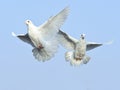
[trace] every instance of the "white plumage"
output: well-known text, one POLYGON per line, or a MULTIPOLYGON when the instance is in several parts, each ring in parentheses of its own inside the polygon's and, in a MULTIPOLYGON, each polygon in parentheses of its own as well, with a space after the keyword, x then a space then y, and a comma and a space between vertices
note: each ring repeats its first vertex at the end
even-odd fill
POLYGON ((65 53, 65 59, 68 61, 70 61, 70 64, 74 66, 79 66, 81 64, 87 64, 90 59, 90 57, 86 55, 86 51, 92 50, 93 49, 97 47, 102 45, 103 44, 92 42, 86 42, 85 37, 85 35, 83 34, 81 35, 80 40, 78 40, 74 38, 69 35, 68 35, 64 32, 60 30, 58 34, 58 39, 61 45, 64 46, 68 51, 69 49, 69 51, 65 53))
POLYGON ((28 43, 32 45, 35 48, 32 51, 34 56, 37 60, 44 61, 51 59, 53 57, 57 50, 59 42, 58 41, 56 38, 57 34, 58 33, 60 28, 63 24, 67 17, 69 12, 69 8, 67 7, 64 9, 55 16, 52 17, 44 23, 38 27, 33 24, 32 21, 28 20, 25 21, 26 24, 28 28, 28 33, 24 35, 15 35, 15 33, 12 33, 13 36, 17 36, 19 38, 23 41, 28 43))

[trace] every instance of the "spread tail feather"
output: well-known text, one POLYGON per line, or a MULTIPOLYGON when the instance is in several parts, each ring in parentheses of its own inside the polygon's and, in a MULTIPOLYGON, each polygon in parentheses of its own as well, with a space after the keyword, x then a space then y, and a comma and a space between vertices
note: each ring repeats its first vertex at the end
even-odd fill
POLYGON ((46 51, 45 49, 39 49, 35 48, 33 50, 32 49, 33 55, 35 58, 36 59, 39 61, 43 61, 43 62, 48 60, 52 58, 54 55, 47 52, 46 51))
POLYGON ((48 41, 50 42, 43 43, 44 48, 42 49, 35 48, 32 50, 33 54, 34 57, 39 61, 43 61, 43 62, 51 59, 57 51, 58 47, 58 41, 54 40, 52 41, 48 41))
POLYGON ((78 65, 82 64, 82 60, 76 60, 74 57, 74 52, 72 51, 68 52, 66 52, 65 57, 66 61, 70 61, 70 64, 73 66, 80 66, 78 65))
POLYGON ((70 61, 70 64, 73 66, 78 66, 82 64, 87 64, 89 62, 90 58, 89 56, 83 56, 85 57, 81 60, 76 60, 74 57, 74 52, 72 51, 68 52, 66 52, 65 57, 66 61, 70 61))

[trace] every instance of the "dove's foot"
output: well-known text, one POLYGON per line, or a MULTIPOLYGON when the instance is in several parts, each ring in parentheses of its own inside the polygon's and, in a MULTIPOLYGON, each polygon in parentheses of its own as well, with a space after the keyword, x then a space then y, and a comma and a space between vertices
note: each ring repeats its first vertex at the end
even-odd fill
POLYGON ((41 45, 39 45, 38 48, 40 49, 45 48, 41 45))
POLYGON ((81 60, 83 59, 81 58, 75 58, 76 61, 81 60))

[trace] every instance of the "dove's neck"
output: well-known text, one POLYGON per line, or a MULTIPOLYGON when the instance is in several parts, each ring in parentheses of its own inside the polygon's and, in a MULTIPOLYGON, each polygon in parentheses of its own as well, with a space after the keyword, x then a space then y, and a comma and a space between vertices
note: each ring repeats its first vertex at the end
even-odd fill
POLYGON ((85 40, 81 38, 80 38, 79 42, 80 40, 80 42, 85 40))
POLYGON ((36 30, 37 27, 32 23, 31 22, 28 26, 28 31, 31 31, 36 30))
POLYGON ((86 46, 86 40, 81 38, 80 39, 78 43, 81 44, 78 46, 83 45, 85 44, 86 46))

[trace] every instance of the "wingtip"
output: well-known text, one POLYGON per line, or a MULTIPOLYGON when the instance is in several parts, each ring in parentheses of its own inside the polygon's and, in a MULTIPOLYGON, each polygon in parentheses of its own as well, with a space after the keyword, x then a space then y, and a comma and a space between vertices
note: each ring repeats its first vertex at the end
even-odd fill
POLYGON ((67 6, 63 9, 66 10, 69 15, 70 12, 70 8, 71 7, 67 6))
POLYGON ((115 41, 113 40, 110 41, 105 43, 107 45, 109 45, 113 43, 115 41))
POLYGON ((17 35, 13 32, 11 32, 12 36, 16 37, 17 35))
POLYGON ((66 13, 67 16, 70 12, 70 10, 69 6, 67 6, 59 13, 63 12, 66 13))
POLYGON ((70 10, 70 6, 69 5, 65 7, 65 9, 70 10))

